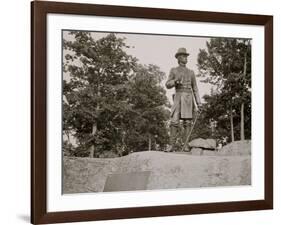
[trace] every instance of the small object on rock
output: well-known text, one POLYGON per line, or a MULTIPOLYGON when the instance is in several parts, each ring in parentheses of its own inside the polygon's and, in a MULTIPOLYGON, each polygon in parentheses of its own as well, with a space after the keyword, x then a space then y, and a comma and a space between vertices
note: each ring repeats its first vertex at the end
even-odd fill
POLYGON ((202 155, 203 153, 203 149, 199 148, 192 148, 191 150, 191 154, 194 155, 202 155))
POLYGON ((207 139, 197 138, 199 139, 195 139, 190 142, 189 141, 189 146, 192 148, 197 148, 210 149, 215 150, 216 148, 216 140, 214 139, 207 139))
POLYGON ((103 192, 123 191, 142 190, 146 190, 147 185, 149 177, 151 173, 150 171, 139 171, 137 172, 124 173, 116 174, 110 174, 107 176, 103 192))
POLYGON ((173 152, 174 151, 174 147, 171 145, 170 145, 163 151, 166 152, 173 152))

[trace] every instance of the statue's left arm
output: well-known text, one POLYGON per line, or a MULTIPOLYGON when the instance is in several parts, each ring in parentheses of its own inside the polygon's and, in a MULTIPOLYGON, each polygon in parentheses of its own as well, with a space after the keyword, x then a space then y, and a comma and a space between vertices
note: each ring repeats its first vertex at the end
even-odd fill
POLYGON ((196 79, 195 74, 192 70, 191 83, 194 95, 197 105, 201 105, 201 102, 198 89, 196 79))

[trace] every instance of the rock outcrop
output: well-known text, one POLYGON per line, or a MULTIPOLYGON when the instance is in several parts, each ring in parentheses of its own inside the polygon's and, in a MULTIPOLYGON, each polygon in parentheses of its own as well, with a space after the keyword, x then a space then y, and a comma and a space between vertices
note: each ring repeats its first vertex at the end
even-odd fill
POLYGON ((218 155, 195 155, 171 153, 167 153, 156 151, 147 151, 143 152, 133 153, 123 157, 110 159, 90 158, 78 158, 64 157, 63 164, 63 193, 103 192, 108 177, 117 174, 125 176, 129 174, 148 171, 149 177, 145 179, 147 183, 144 185, 146 190, 161 189, 190 188, 247 185, 251 185, 251 155, 245 155, 226 156, 218 155))
POLYGON ((241 141, 236 141, 228 144, 223 147, 218 151, 218 155, 229 156, 246 155, 251 155, 251 140, 245 140, 241 141))
POLYGON ((199 148, 204 149, 215 150, 216 148, 216 140, 214 139, 207 139, 197 138, 199 139, 195 139, 190 142, 189 141, 189 146, 192 148, 199 148))

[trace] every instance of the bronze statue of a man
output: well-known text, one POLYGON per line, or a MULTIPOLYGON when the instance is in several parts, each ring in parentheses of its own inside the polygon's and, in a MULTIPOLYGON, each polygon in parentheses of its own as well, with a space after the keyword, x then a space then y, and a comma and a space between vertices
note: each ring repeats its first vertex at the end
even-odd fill
MULTIPOLYGON (((187 137, 190 131, 192 120, 194 116, 195 107, 194 98, 196 102, 199 109, 201 108, 201 104, 198 90, 194 71, 187 68, 186 66, 187 62, 187 58, 189 55, 185 48, 179 48, 175 56, 177 58, 179 66, 171 69, 166 85, 168 89, 175 87, 174 103, 171 110, 170 127, 170 145, 167 151, 174 151, 179 131, 180 125, 180 120, 184 121, 183 122, 183 127, 184 131, 183 133, 183 137, 187 137)), ((188 144, 186 151, 190 151, 189 150, 188 144)))

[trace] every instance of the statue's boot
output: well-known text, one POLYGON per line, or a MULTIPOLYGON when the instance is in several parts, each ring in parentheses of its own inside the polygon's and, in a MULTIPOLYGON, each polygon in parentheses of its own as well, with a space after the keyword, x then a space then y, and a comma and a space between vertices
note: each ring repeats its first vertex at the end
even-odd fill
POLYGON ((192 151, 191 150, 191 149, 188 143, 189 143, 189 138, 191 138, 187 136, 189 136, 191 129, 191 121, 184 121, 183 124, 183 134, 182 141, 183 139, 183 144, 186 143, 187 143, 183 150, 183 151, 188 152, 192 151), (188 141, 187 139, 188 138, 188 141))
POLYGON ((178 133, 178 127, 173 125, 171 125, 170 128, 170 144, 167 149, 166 151, 169 152, 175 151, 176 150, 175 146, 176 146, 177 137, 178 133))

